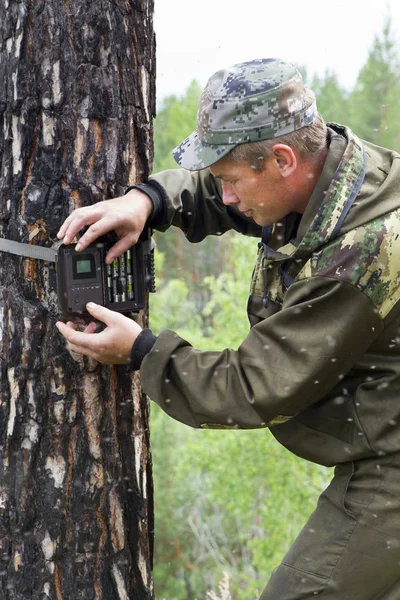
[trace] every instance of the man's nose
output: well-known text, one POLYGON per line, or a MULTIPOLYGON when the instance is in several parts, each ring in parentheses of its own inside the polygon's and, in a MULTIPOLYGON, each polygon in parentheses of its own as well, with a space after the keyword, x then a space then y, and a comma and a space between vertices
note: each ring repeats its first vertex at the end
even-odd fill
POLYGON ((223 181, 222 184, 222 195, 223 203, 226 205, 233 204, 239 202, 239 200, 234 190, 232 185, 228 182, 223 181))

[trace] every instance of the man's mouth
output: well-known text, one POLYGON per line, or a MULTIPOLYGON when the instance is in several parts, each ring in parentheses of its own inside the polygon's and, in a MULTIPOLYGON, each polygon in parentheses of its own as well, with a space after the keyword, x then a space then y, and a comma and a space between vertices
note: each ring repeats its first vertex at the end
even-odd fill
POLYGON ((244 210, 239 208, 239 212, 240 212, 246 215, 246 216, 250 216, 252 212, 252 210, 250 209, 244 209, 244 210))

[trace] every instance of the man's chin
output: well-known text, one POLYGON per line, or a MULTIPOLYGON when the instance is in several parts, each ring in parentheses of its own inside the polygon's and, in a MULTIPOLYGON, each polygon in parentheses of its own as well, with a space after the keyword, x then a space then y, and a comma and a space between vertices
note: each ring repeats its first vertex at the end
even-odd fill
POLYGON ((268 226, 272 224, 266 217, 262 217, 261 215, 253 214, 249 217, 252 218, 255 223, 261 226, 268 226))
POLYGON ((250 211, 245 211, 244 213, 246 217, 251 219, 258 225, 263 227, 264 226, 268 226, 273 225, 273 221, 270 220, 267 216, 258 214, 253 211, 254 210, 248 210, 250 211))

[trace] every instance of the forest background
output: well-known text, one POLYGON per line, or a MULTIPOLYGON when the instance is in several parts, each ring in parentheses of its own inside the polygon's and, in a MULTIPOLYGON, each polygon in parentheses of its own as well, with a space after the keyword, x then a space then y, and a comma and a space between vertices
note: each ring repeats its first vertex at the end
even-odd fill
MULTIPOLYGON (((194 430, 171 419, 152 403, 151 414, 151 429, 156 505, 156 552, 154 573, 157 600, 200 600, 228 596, 219 582, 228 580, 232 600, 256 600, 273 570, 315 507, 318 496, 331 477, 331 470, 298 459, 280 446, 268 430, 240 431, 216 431, 194 430)), ((257 249, 257 241, 231 232, 220 237, 209 237, 200 244, 189 244, 179 230, 172 228, 165 234, 155 234, 158 293, 151 297, 150 315, 152 331, 157 334, 161 329, 172 328, 199 350, 236 349, 248 333, 246 307, 250 278, 257 249)), ((381 33, 374 39, 365 64, 360 71, 353 89, 343 89, 335 72, 327 70, 323 76, 308 77, 305 69, 298 65, 308 85, 315 91, 319 110, 325 119, 347 125, 361 138, 400 152, 400 48, 392 33, 389 17, 381 33)), ((154 172, 176 167, 170 151, 195 129, 197 105, 201 92, 200 86, 194 79, 183 96, 167 96, 159 108, 155 123, 155 153, 154 172)))

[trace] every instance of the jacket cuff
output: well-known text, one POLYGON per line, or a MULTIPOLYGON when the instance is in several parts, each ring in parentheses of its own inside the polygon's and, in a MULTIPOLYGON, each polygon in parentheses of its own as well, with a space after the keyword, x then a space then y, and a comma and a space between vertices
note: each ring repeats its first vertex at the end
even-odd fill
POLYGON ((149 329, 143 329, 136 339, 132 347, 130 357, 129 365, 132 370, 139 370, 141 366, 142 362, 145 357, 151 350, 153 346, 157 339, 157 337, 153 335, 152 331, 149 329))
POLYGON ((156 181, 150 181, 146 183, 134 185, 127 188, 126 193, 133 189, 138 189, 147 195, 151 200, 153 207, 152 212, 147 222, 150 227, 154 227, 166 225, 168 222, 168 214, 167 205, 163 189, 156 181))

